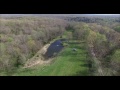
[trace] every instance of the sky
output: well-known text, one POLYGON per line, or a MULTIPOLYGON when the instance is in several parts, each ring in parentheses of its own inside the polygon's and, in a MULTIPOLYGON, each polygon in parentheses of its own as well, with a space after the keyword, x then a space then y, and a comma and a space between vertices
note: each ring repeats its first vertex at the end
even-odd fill
POLYGON ((15 16, 120 16, 120 14, 0 14, 0 16, 6 16, 4 17, 15 16))
POLYGON ((120 15, 120 14, 93 14, 96 15, 120 15))

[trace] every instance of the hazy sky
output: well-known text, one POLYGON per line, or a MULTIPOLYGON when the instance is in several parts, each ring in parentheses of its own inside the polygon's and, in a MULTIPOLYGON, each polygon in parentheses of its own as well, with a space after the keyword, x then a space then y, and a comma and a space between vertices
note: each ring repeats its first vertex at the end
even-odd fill
POLYGON ((120 14, 93 14, 96 15, 120 15, 120 14))
POLYGON ((0 16, 8 16, 6 17, 13 16, 120 16, 120 14, 0 14, 0 16))

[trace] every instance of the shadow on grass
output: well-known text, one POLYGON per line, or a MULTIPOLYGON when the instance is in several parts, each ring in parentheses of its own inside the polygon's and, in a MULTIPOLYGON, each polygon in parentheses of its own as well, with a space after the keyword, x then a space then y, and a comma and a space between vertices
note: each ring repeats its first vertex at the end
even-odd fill
POLYGON ((82 63, 83 62, 84 64, 85 60, 84 59, 80 60, 82 59, 71 59, 68 61, 73 62, 81 62, 82 63))
POLYGON ((25 68, 27 69, 21 69, 15 72, 17 73, 13 73, 16 75, 15 76, 17 75, 18 77, 20 73, 20 76, 22 73, 24 77, 24 74, 29 73, 29 74, 35 70, 36 69, 29 68, 25 68))
POLYGON ((83 70, 84 71, 75 72, 77 73, 72 76, 90 76, 89 71, 83 70))
POLYGON ((72 48, 70 49, 75 48, 78 50, 85 50, 84 47, 80 47, 80 46, 75 45, 73 46, 69 46, 69 48, 72 48))
POLYGON ((30 72, 36 69, 29 68, 27 69, 27 68, 19 72, 30 72))
POLYGON ((67 51, 68 52, 64 52, 59 55, 59 56, 63 57, 70 58, 69 61, 74 62, 80 62, 78 61, 82 62, 86 62, 86 52, 79 52, 67 51))
POLYGON ((67 52, 62 53, 58 56, 67 57, 71 57, 78 58, 85 57, 86 56, 84 51, 84 53, 82 52, 77 52, 69 51, 67 52))
POLYGON ((77 73, 71 76, 90 76, 89 65, 90 64, 81 64, 80 67, 83 68, 84 68, 83 70, 77 72, 75 72, 77 73), (84 70, 85 69, 87 69, 85 70, 84 70))
POLYGON ((79 42, 68 42, 68 44, 82 44, 79 42))
POLYGON ((82 64, 79 66, 84 67, 89 67, 89 64, 82 64))

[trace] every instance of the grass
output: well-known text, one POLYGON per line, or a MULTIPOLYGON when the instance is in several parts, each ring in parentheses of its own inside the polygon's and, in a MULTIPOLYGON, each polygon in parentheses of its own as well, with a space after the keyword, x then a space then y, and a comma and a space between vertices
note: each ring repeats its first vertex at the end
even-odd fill
POLYGON ((59 55, 55 58, 54 59, 52 63, 47 65, 39 66, 33 67, 35 68, 24 69, 20 69, 13 75, 18 76, 88 76, 89 74, 89 70, 86 57, 86 52, 84 48, 84 44, 82 43, 80 44, 71 44, 67 47, 64 48, 59 55), (73 48, 74 48, 77 47, 77 52, 73 52, 72 49, 73 48))
POLYGON ((111 60, 113 60, 120 63, 120 49, 116 50, 114 54, 111 56, 111 60))

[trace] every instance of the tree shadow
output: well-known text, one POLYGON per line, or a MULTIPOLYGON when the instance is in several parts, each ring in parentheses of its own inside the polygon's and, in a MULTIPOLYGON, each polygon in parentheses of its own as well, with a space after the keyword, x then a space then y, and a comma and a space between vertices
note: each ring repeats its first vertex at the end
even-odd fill
POLYGON ((84 67, 89 67, 89 64, 82 64, 79 66, 84 67))
POLYGON ((86 68, 86 70, 82 70, 75 73, 73 76, 90 76, 89 64, 81 64, 80 67, 85 68, 86 68), (88 69, 87 70, 87 68, 88 68, 88 69))
POLYGON ((13 75, 17 73, 18 75, 22 73, 30 73, 34 71, 36 69, 32 68, 27 68, 19 70, 18 70, 14 73, 13 74, 13 75))
POLYGON ((68 42, 68 44, 82 44, 79 42, 68 42))
POLYGON ((76 52, 78 51, 74 52, 72 50, 64 53, 62 53, 58 56, 67 57, 65 56, 76 57, 84 57, 81 55, 85 55, 85 53, 81 52, 76 52))
POLYGON ((77 50, 84 50, 84 47, 81 47, 77 45, 72 46, 68 47, 72 49, 73 48, 75 48, 77 50))
POLYGON ((74 62, 85 62, 85 60, 83 59, 78 58, 76 59, 72 58, 74 59, 70 59, 69 61, 74 62))
POLYGON ((84 70, 82 71, 75 72, 77 73, 72 76, 90 76, 90 75, 89 71, 84 70))

